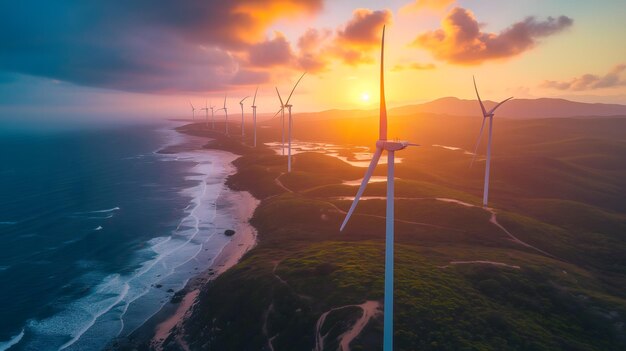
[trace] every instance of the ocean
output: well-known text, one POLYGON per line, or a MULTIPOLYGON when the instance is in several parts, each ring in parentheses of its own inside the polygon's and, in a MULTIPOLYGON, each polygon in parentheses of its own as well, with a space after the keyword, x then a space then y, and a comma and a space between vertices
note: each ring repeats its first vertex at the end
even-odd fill
POLYGON ((218 198, 226 189, 224 181, 233 170, 234 155, 219 151, 197 150, 206 140, 183 136, 172 130, 173 124, 163 125, 125 126, 42 132, 0 130, 0 350, 100 350, 115 338, 128 335, 159 310, 192 276, 207 268, 229 240, 222 232, 236 224, 227 207, 220 209, 218 198), (158 153, 163 147, 182 144, 175 153, 158 153))

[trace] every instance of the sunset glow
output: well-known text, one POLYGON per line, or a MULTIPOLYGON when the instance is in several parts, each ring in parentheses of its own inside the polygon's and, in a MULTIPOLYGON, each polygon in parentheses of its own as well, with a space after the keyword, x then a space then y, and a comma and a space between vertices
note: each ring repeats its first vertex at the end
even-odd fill
POLYGON ((76 16, 100 12, 107 14, 131 12, 126 16, 115 16, 88 26, 78 21, 57 28, 51 33, 68 39, 80 33, 82 39, 56 41, 49 34, 51 49, 39 45, 38 32, 65 20, 60 13, 15 7, 12 17, 23 15, 31 21, 3 21, 0 25, 3 33, 14 33, 19 40, 4 39, 0 45, 16 54, 0 57, 0 91, 5 98, 0 109, 8 114, 18 110, 33 116, 44 109, 59 116, 97 110, 107 117, 137 115, 149 110, 161 117, 179 115, 186 101, 220 100, 226 90, 235 100, 248 95, 259 85, 258 113, 271 113, 275 108, 274 86, 285 90, 303 70, 309 74, 294 98, 301 111, 362 108, 378 98, 369 93, 377 89, 377 44, 382 26, 387 24, 387 89, 389 106, 413 104, 448 96, 472 99, 471 76, 481 77, 484 93, 494 100, 513 95, 519 98, 552 97, 588 102, 626 103, 626 47, 622 43, 626 30, 621 24, 626 5, 624 1, 604 1, 600 7, 589 2, 553 1, 504 1, 485 3, 473 0, 395 0, 387 2, 365 1, 358 4, 318 0, 303 2, 265 0, 261 2, 206 2, 196 6, 182 4, 149 7, 148 12, 107 2, 96 6, 100 11, 82 5, 75 8, 76 16), (80 108, 71 103, 75 97, 85 102, 80 108))

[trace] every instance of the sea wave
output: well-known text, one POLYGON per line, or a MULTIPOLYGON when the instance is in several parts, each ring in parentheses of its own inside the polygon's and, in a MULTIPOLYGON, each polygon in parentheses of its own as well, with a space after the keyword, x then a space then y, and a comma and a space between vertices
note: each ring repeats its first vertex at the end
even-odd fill
POLYGON ((84 212, 76 212, 73 214, 78 215, 88 214, 103 213, 109 213, 120 210, 120 207, 113 207, 113 208, 101 210, 88 211, 84 212))
MULTIPOLYGON (((147 247, 136 252, 140 265, 133 273, 122 275, 118 274, 89 278, 94 282, 99 282, 90 293, 70 303, 65 303, 57 314, 42 320, 31 320, 26 324, 27 348, 32 349, 48 348, 52 345, 65 350, 101 349, 105 343, 116 337, 128 335, 158 311, 171 297, 174 291, 181 289, 198 270, 207 268, 230 239, 216 233, 223 233, 224 228, 233 226, 235 220, 226 207, 219 214, 215 204, 224 188, 225 178, 235 170, 229 164, 236 156, 229 153, 202 150, 198 151, 186 151, 178 154, 162 155, 161 159, 165 161, 174 158, 193 160, 194 164, 185 179, 195 184, 184 190, 181 195, 190 198, 190 203, 178 225, 169 235, 156 237, 149 241, 147 247)), ((109 209, 74 213, 80 216, 99 214, 111 215, 121 208, 116 207, 109 209)))
POLYGON ((12 337, 12 338, 5 342, 0 342, 0 351, 5 351, 9 349, 20 342, 24 335, 24 329, 22 329, 20 333, 12 337))

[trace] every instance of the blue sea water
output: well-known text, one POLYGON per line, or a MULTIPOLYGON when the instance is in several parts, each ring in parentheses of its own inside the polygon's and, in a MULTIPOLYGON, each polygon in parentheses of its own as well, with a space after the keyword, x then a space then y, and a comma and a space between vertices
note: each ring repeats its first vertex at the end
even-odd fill
POLYGON ((153 314, 200 269, 206 268, 227 242, 223 235, 217 235, 228 223, 228 215, 218 224, 216 202, 220 192, 224 191, 224 179, 231 172, 229 155, 217 152, 182 152, 166 155, 155 152, 167 144, 180 143, 182 139, 168 126, 145 125, 56 131, 50 133, 0 130, 0 350, 99 350, 113 338, 126 335, 139 326, 153 314))

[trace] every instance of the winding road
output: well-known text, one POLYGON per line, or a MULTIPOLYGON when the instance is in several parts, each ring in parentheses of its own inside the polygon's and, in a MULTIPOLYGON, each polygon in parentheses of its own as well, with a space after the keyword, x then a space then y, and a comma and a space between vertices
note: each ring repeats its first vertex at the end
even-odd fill
POLYGON ((315 337, 316 343, 313 351, 324 351, 324 343, 328 334, 322 335, 321 330, 328 315, 334 311, 335 311, 350 307, 357 307, 362 310, 362 314, 357 321, 353 324, 351 328, 338 337, 340 347, 339 350, 344 351, 350 351, 350 344, 362 331, 370 320, 381 312, 381 306, 379 302, 371 300, 359 305, 347 305, 334 308, 322 314, 316 324, 316 330, 315 337))

